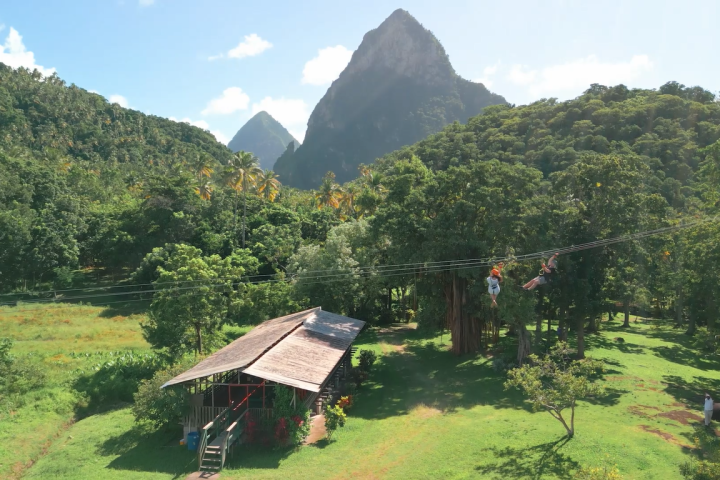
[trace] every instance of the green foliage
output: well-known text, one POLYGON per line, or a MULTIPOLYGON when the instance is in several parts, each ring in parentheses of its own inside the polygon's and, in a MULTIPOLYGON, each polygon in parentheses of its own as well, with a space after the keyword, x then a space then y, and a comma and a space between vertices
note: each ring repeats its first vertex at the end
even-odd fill
POLYGON ((10 353, 14 343, 12 339, 8 338, 0 338, 0 409, 5 409, 12 406, 16 408, 20 406, 24 403, 23 395, 42 386, 45 380, 46 376, 44 371, 38 370, 36 366, 29 363, 26 359, 18 358, 10 353))
POLYGON ((132 410, 136 422, 157 427, 166 427, 180 422, 187 411, 189 403, 187 392, 183 387, 178 385, 162 388, 165 383, 189 368, 190 363, 186 360, 164 370, 159 370, 149 379, 141 381, 135 394, 132 410))
POLYGON ((245 272, 256 269, 257 261, 243 249, 223 259, 216 255, 204 258, 200 249, 186 245, 176 245, 163 264, 156 267, 159 275, 153 285, 156 291, 150 309, 148 321, 143 324, 143 333, 148 342, 156 349, 165 351, 170 357, 175 357, 186 351, 194 351, 200 355, 218 345, 220 340, 219 334, 221 326, 227 321, 228 308, 243 294, 240 281, 245 272))
POLYGON ((310 410, 301 406, 301 402, 294 398, 293 389, 282 385, 275 386, 275 393, 273 405, 273 417, 275 424, 275 428, 276 440, 282 443, 289 443, 293 445, 300 445, 310 433, 310 410))
POLYGON ((325 424, 327 439, 330 440, 338 428, 344 427, 347 416, 343 409, 340 405, 336 404, 337 405, 327 405, 324 412, 325 420, 325 424))
POLYGON ((582 467, 573 477, 574 480, 622 480, 623 476, 619 472, 615 466, 610 468, 604 467, 582 467))
POLYGON ((150 354, 139 354, 132 352, 118 352, 119 355, 110 360, 92 366, 89 372, 81 374, 73 383, 73 388, 84 395, 88 403, 88 409, 91 410, 121 402, 131 403, 141 381, 151 379, 155 373, 164 366, 164 362, 160 357, 150 354))
POLYGON ((369 374, 377 358, 377 356, 374 351, 370 350, 360 350, 358 355, 359 361, 359 369, 369 374))
POLYGON ((544 409, 564 425, 569 438, 574 435, 574 422, 576 402, 587 397, 596 397, 603 393, 602 387, 598 384, 593 382, 592 377, 603 368, 603 362, 587 358, 580 360, 571 360, 570 356, 572 352, 565 342, 559 342, 542 358, 536 355, 529 355, 530 363, 509 371, 507 380, 505 384, 505 389, 514 388, 521 389, 527 396, 535 411, 544 409), (562 411, 569 408, 571 412, 571 418, 569 426, 564 418, 562 411))

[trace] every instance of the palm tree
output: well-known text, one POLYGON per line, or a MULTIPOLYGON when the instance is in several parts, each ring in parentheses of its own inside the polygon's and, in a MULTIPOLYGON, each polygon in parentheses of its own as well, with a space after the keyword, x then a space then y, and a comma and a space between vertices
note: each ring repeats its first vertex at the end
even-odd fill
POLYGON ((320 188, 315 194, 315 197, 317 201, 318 209, 322 208, 324 206, 329 206, 336 209, 340 206, 339 202, 342 196, 340 185, 334 182, 335 176, 333 172, 328 172, 323 178, 320 188))
POLYGON ((281 185, 275 172, 271 170, 265 170, 264 173, 261 173, 258 179, 257 190, 260 195, 272 202, 273 202, 279 192, 280 186, 281 185))
POLYGON ((206 182, 201 182, 198 186, 194 188, 195 193, 199 195, 201 199, 206 200, 210 200, 213 190, 213 186, 211 182, 205 181, 206 182))
POLYGON ((246 198, 248 189, 254 185, 258 176, 262 173, 258 165, 258 159, 252 153, 240 151, 234 154, 229 161, 226 170, 226 181, 229 186, 235 190, 234 224, 233 228, 234 232, 234 239, 236 236, 237 212, 237 203, 239 190, 243 192, 243 210, 242 233, 242 248, 245 248, 246 213, 247 207, 246 198))
POLYGON ((355 218, 356 214, 355 198, 357 194, 357 187, 351 184, 346 188, 340 190, 339 206, 341 210, 343 219, 345 219, 349 216, 355 218))
POLYGON ((213 167, 214 159, 206 155, 197 154, 195 158, 192 162, 191 166, 196 176, 199 180, 204 176, 209 178, 214 171, 213 167))

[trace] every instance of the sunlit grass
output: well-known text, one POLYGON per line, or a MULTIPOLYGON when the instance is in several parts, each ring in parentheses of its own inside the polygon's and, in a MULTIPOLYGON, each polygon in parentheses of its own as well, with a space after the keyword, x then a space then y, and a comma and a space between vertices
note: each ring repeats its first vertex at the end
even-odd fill
MULTIPOLYGON (((589 354, 608 361, 605 381, 608 397, 578 406, 575 438, 566 442, 563 427, 546 412, 532 413, 519 392, 503 390, 504 375, 493 370, 491 358, 478 354, 457 359, 448 350, 448 337, 424 337, 419 332, 363 333, 357 347, 374 349, 380 356, 370 382, 359 391, 346 427, 338 432, 333 442, 291 450, 238 449, 221 477, 225 479, 256 478, 418 478, 555 479, 570 478, 579 467, 616 464, 626 479, 680 479, 679 465, 691 457, 704 388, 720 394, 720 374, 716 357, 698 354, 682 331, 636 323, 624 331, 617 322, 599 335, 587 335, 589 354), (613 337, 624 337, 625 343, 613 341, 613 337)), ((128 409, 82 419, 63 436, 29 472, 29 478, 89 479, 94 478, 160 479, 181 478, 196 468, 193 454, 176 445, 181 433, 146 436, 134 428, 128 409)), ((512 354, 511 340, 502 338, 508 355, 512 354)))

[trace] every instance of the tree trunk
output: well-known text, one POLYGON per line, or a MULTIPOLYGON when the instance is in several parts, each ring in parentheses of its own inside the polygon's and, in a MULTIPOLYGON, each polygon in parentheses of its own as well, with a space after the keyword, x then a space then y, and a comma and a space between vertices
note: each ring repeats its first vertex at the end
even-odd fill
POLYGON ((537 344, 541 341, 542 333, 542 328, 543 320, 542 316, 544 300, 544 294, 541 290, 540 295, 540 299, 538 304, 538 308, 536 320, 535 337, 535 343, 537 344))
POLYGON ((521 366, 523 365, 524 361, 531 352, 531 345, 530 334, 527 329, 524 323, 520 323, 516 326, 518 341, 518 350, 517 357, 518 365, 521 366))
POLYGON ((697 313, 695 309, 691 307, 689 314, 689 325, 687 330, 685 333, 688 335, 693 336, 696 332, 696 323, 697 313))
POLYGON ((236 188, 235 191, 234 211, 233 220, 233 232, 232 243, 233 249, 236 247, 237 243, 236 244, 237 238, 237 222, 238 192, 236 188))
POLYGON ((683 303, 684 299, 683 292, 682 288, 678 288, 678 294, 676 304, 676 322, 678 326, 681 326, 683 322, 683 313, 684 307, 683 303))
POLYGON ((629 322, 630 312, 630 299, 626 297, 623 301, 623 305, 624 321, 622 327, 625 328, 629 328, 630 326, 629 322))
POLYGON ((581 318, 577 320, 577 355, 579 360, 585 358, 584 351, 585 347, 584 340, 584 333, 585 323, 586 319, 581 318))
POLYGON ((452 346, 452 351, 457 355, 478 351, 481 333, 479 328, 480 324, 477 318, 469 315, 465 306, 467 302, 467 280, 458 277, 456 272, 453 272, 451 285, 445 287, 447 306, 447 315, 450 322, 450 326, 452 346))
POLYGON ((608 307, 608 313, 607 311, 608 317, 608 322, 611 322, 614 318, 613 304, 608 307))
POLYGON ((244 182, 243 191, 243 211, 242 232, 242 247, 244 250, 245 246, 246 224, 246 188, 245 183, 247 182, 244 182))
POLYGON ((575 402, 573 401, 571 405, 571 419, 570 428, 568 432, 569 439, 570 437, 571 439, 574 435, 574 420, 575 406, 575 402))
POLYGON ((200 325, 196 325, 195 327, 196 331, 197 351, 199 355, 202 355, 202 343, 201 330, 200 325))

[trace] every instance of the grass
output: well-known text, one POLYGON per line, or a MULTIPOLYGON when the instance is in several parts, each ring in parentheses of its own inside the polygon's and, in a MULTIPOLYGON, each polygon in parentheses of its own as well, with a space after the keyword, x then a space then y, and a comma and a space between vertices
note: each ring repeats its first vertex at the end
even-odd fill
MULTIPOLYGON (((380 356, 370 381, 360 389, 346 427, 338 432, 331 443, 325 441, 295 450, 260 450, 240 447, 222 474, 222 479, 327 478, 398 478, 569 479, 580 466, 616 465, 626 479, 680 479, 679 466, 696 454, 693 443, 703 429, 699 427, 702 393, 707 389, 720 395, 720 374, 716 358, 699 355, 681 331, 638 322, 623 330, 614 322, 598 335, 587 335, 588 354, 604 359, 608 366, 604 382, 609 395, 591 402, 582 402, 577 410, 576 437, 566 441, 563 427, 546 412, 532 413, 519 392, 503 390, 504 375, 493 370, 491 359, 481 355, 456 358, 448 350, 447 338, 425 337, 418 331, 370 331, 362 335, 357 346, 375 350, 380 356), (622 335, 624 343, 612 341, 622 335)), ((127 408, 85 418, 68 428, 29 471, 26 478, 91 479, 99 478, 148 479, 182 478, 196 468, 194 454, 176 444, 181 433, 146 432, 135 427, 127 408)), ((502 339, 506 349, 511 353, 511 339, 502 339)))
POLYGON ((139 324, 140 316, 110 316, 106 308, 80 305, 21 305, 17 307, 0 307, 0 336, 12 338, 15 342, 12 352, 15 356, 28 361, 47 376, 44 387, 25 395, 22 403, 0 410, 0 478, 15 478, 47 449, 54 439, 72 424, 80 398, 70 385, 80 373, 122 351, 149 351, 149 347, 142 337, 139 324))

